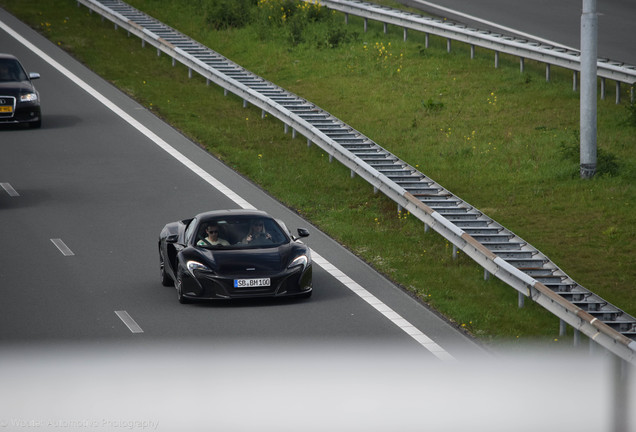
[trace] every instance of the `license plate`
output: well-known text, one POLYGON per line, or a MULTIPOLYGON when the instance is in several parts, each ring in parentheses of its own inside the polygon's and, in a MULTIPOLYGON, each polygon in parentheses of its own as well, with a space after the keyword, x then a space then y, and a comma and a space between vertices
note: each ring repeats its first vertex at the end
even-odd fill
POLYGON ((12 112, 13 110, 12 106, 0 106, 0 112, 12 112))
POLYGON ((259 278, 257 279, 234 279, 234 288, 238 288, 265 287, 270 286, 270 278, 259 278))

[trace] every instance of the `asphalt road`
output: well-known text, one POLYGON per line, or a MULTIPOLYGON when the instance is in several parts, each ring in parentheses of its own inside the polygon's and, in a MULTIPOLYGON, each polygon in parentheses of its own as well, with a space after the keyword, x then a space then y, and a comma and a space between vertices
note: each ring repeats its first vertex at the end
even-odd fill
MULTIPOLYGON (((400 2, 441 17, 446 17, 451 20, 466 23, 476 28, 493 30, 497 32, 522 34, 522 37, 534 36, 576 49, 580 49, 580 23, 583 0, 429 0, 397 0, 400 2)), ((606 58, 636 66, 636 4, 631 0, 597 0, 598 24, 598 54, 600 58, 606 58)))
MULTIPOLYGON (((407 347, 422 348, 407 334, 319 266, 315 272, 315 295, 308 301, 272 301, 184 306, 177 303, 175 290, 159 285, 156 241, 163 224, 208 210, 239 207, 235 203, 66 77, 3 31, 1 36, 3 50, 16 54, 29 71, 38 71, 42 77, 37 83, 43 103, 43 129, 5 128, 1 131, 0 183, 10 184, 20 196, 12 196, 0 189, 1 237, 4 241, 0 281, 5 290, 0 308, 0 341, 99 338, 144 339, 193 337, 211 341, 241 338, 294 342, 300 340, 392 341, 407 347), (143 330, 143 334, 132 334, 114 312, 125 310, 143 330), (74 255, 64 256, 51 239, 61 239, 74 255)), ((250 204, 285 220, 290 228, 308 227, 312 234, 307 243, 318 253, 407 319, 445 345, 474 346, 467 338, 316 229, 98 77, 45 40, 3 13, 1 19, 18 29, 45 52, 210 175, 219 180, 250 204)))
MULTIPOLYGON (((532 416, 519 430, 545 429, 549 424, 578 424, 562 414, 575 411, 576 394, 603 386, 603 375, 580 382, 562 374, 554 376, 545 371, 561 370, 554 358, 544 364, 527 355, 510 362, 483 361, 482 348, 325 235, 47 41, 0 9, 0 47, 18 56, 28 70, 38 72, 44 117, 42 129, 4 128, 0 130, 0 226, 0 430, 234 430, 238 431, 421 430, 423 422, 434 430, 508 430, 534 401, 551 397, 555 388, 568 389, 557 409, 532 416), (179 305, 174 289, 160 286, 156 240, 164 223, 212 209, 237 207, 245 202, 283 219, 290 228, 310 228, 309 246, 326 261, 314 271, 314 296, 309 300, 264 301, 179 305), (51 58, 47 62, 8 33, 10 28, 51 58), (231 190, 214 188, 216 178, 231 190), (68 73, 50 65, 57 61, 68 73), (455 416, 458 404, 464 414, 455 416)), ((581 424, 601 427, 607 413, 601 409, 598 416, 581 424)), ((582 364, 579 375, 599 364, 582 364)), ((572 370, 578 364, 564 359, 572 370)))

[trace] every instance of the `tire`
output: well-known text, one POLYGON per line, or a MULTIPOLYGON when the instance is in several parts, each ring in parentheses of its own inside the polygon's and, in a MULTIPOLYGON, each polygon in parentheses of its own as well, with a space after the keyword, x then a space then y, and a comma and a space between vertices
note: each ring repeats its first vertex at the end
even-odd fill
POLYGON ((165 263, 162 252, 161 251, 159 252, 160 258, 160 276, 161 282, 163 286, 173 286, 174 283, 171 277, 166 273, 165 268, 165 263))
POLYGON ((180 304, 187 304, 191 302, 188 298, 184 297, 182 293, 181 286, 182 285, 180 280, 177 280, 177 282, 175 285, 177 292, 177 298, 180 304))

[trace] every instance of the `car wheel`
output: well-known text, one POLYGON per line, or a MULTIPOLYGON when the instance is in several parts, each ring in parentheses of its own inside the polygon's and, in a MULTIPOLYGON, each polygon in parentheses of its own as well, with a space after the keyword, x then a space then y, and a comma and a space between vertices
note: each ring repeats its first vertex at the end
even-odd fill
POLYGON ((177 279, 177 283, 175 284, 177 292, 177 297, 180 304, 185 304, 190 303, 189 299, 183 296, 182 291, 182 284, 180 279, 177 279))
POLYGON ((160 254, 160 276, 161 282, 163 286, 173 286, 173 281, 171 277, 166 273, 165 268, 165 263, 163 255, 161 251, 160 250, 159 256, 160 254))

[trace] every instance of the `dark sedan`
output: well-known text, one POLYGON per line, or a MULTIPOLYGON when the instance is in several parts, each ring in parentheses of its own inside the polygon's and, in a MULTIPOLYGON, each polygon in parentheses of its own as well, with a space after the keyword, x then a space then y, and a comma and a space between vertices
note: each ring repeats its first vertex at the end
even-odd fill
POLYGON ((282 221, 273 218, 264 212, 255 210, 219 210, 199 214, 192 218, 167 224, 162 230, 159 237, 159 253, 161 282, 165 286, 175 285, 179 302, 185 303, 191 300, 202 299, 208 300, 256 297, 274 297, 291 296, 310 297, 312 293, 312 263, 310 249, 299 240, 309 235, 308 231, 299 227, 297 237, 292 235, 282 221))
POLYGON ((40 99, 39 94, 32 82, 32 80, 40 78, 40 74, 32 73, 27 74, 17 58, 9 54, 0 54, 0 124, 6 123, 13 124, 25 123, 34 128, 39 128, 41 125, 41 116, 40 99))

